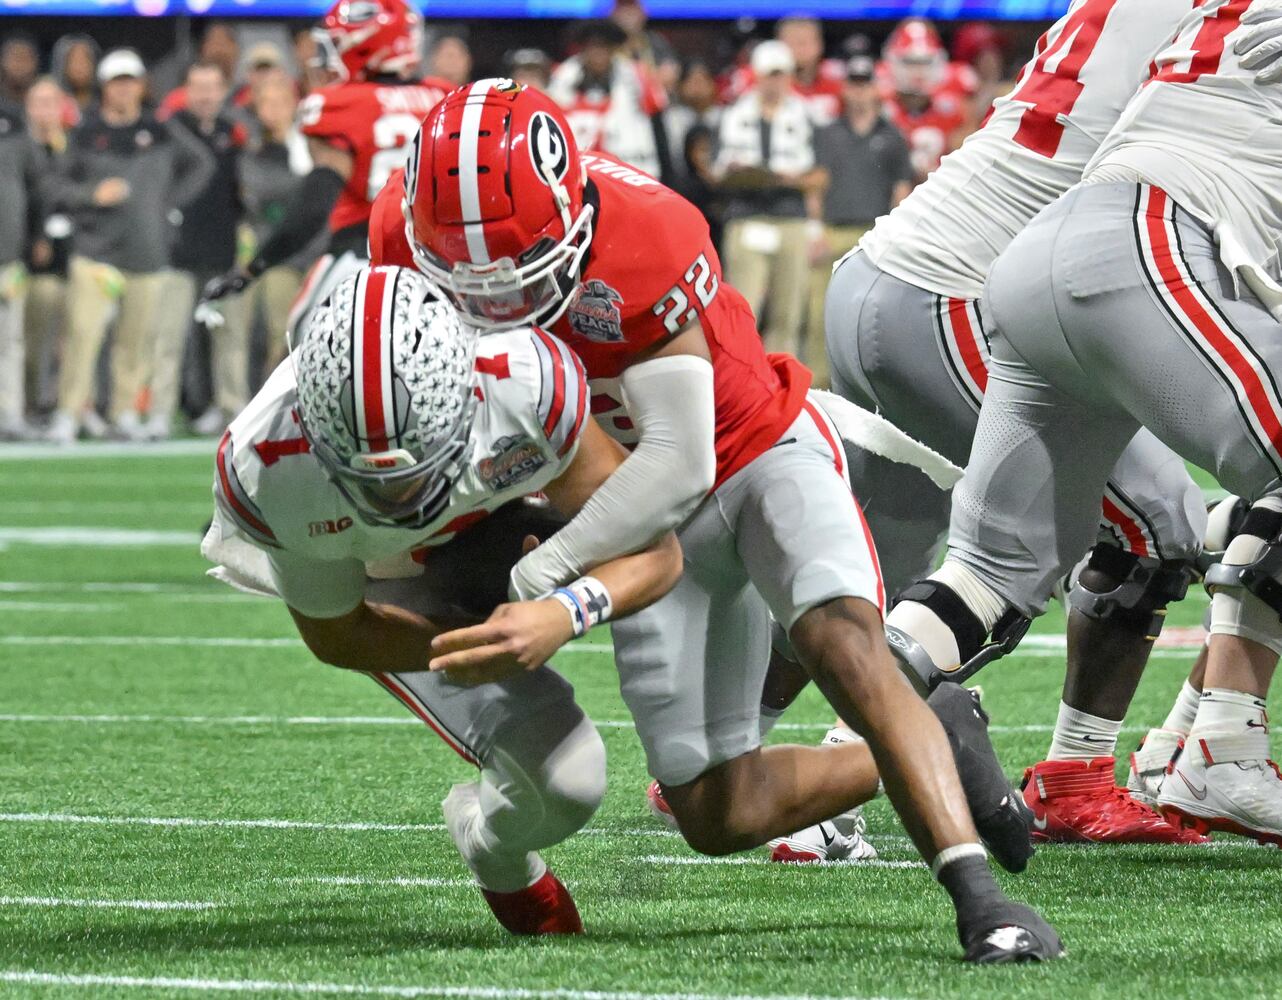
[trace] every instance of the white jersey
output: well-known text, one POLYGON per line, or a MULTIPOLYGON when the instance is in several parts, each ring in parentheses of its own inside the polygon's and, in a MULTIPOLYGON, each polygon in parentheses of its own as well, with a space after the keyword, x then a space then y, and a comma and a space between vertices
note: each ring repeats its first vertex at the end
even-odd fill
POLYGON ((1282 319, 1282 174, 1282 86, 1259 86, 1232 50, 1250 0, 1205 0, 1183 19, 1174 42, 1159 54, 1153 80, 1136 96, 1087 168, 1087 182, 1138 181, 1162 188, 1177 204, 1214 229, 1222 260, 1231 273, 1241 274, 1275 315, 1282 319))
MULTIPOLYGON (((590 400, 582 367, 576 355, 558 339, 541 331, 527 329, 480 338, 476 366, 480 375, 470 457, 441 514, 418 530, 368 524, 336 487, 302 435, 296 415, 297 389, 289 361, 282 364, 225 433, 217 449, 214 491, 221 539, 235 534, 267 552, 277 572, 284 563, 324 577, 327 563, 342 577, 335 563, 346 563, 347 576, 361 563, 375 576, 405 574, 379 571, 379 566, 412 566, 415 552, 443 543, 503 505, 540 489, 563 473, 573 459, 590 400)), ((299 607, 305 614, 315 610, 341 613, 343 609, 299 607)), ((289 600, 276 572, 276 588, 289 600)))
POLYGON ((948 298, 977 299, 993 261, 1038 212, 1079 181, 1086 165, 1149 73, 1154 55, 1170 41, 1191 0, 1075 0, 1067 13, 1042 36, 1012 91, 996 100, 983 126, 943 160, 941 166, 861 239, 859 247, 877 267, 902 280, 948 298))

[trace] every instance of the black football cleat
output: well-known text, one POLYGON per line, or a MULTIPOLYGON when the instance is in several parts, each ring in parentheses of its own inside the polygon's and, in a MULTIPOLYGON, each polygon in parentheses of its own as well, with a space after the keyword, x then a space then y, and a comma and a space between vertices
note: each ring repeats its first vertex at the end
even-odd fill
POLYGON ((1035 851, 1031 836, 1032 812, 1003 772, 988 734, 988 718, 974 693, 960 685, 942 684, 926 700, 939 719, 949 738, 959 775, 978 833, 992 856, 1003 868, 1013 873, 1023 872, 1035 851))
POLYGON ((991 917, 977 923, 969 930, 959 929, 964 949, 964 961, 976 964, 1000 964, 1049 961, 1062 957, 1065 952, 1058 934, 1038 913, 1028 906, 1010 901, 1005 901, 996 908, 991 917))

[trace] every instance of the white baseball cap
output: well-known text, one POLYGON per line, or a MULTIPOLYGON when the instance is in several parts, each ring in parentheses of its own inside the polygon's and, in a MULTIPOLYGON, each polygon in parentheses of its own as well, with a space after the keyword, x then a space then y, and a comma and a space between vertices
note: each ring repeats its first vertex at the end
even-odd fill
POLYGON ((791 49, 783 42, 776 40, 766 40, 759 43, 752 51, 750 64, 753 72, 757 77, 762 77, 775 73, 791 74, 795 72, 795 62, 791 49))
POLYGON ((116 49, 106 54, 99 63, 97 73, 99 83, 105 83, 117 78, 126 77, 141 79, 145 77, 146 71, 143 61, 136 51, 129 49, 116 49))

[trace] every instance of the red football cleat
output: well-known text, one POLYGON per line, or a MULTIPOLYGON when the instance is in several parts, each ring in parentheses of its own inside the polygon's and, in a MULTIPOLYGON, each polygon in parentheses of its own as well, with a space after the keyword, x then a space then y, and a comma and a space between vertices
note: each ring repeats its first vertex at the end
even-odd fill
POLYGON ((646 791, 647 801, 651 814, 668 828, 675 830, 679 829, 676 818, 664 797, 662 789, 657 781, 652 781, 646 791))
POLYGON ((1080 843, 1207 844, 1208 839, 1192 830, 1181 829, 1169 823, 1156 811, 1132 798, 1127 790, 1116 785, 1114 777, 1114 757, 1097 757, 1090 761, 1043 761, 1026 770, 1022 786, 1025 801, 1034 813, 1032 839, 1045 842, 1080 843))
POLYGON ((481 888, 482 894, 501 925, 511 933, 521 935, 584 934, 583 925, 575 904, 569 893, 549 869, 541 878, 525 889, 514 892, 501 893, 481 888))

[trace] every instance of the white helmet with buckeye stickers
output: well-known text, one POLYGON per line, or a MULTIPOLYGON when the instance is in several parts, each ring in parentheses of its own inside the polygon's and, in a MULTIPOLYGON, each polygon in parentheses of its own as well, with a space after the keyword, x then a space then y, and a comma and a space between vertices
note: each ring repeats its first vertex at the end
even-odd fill
POLYGON ((464 326, 454 308, 436 299, 428 282, 409 268, 364 268, 341 282, 312 310, 290 350, 297 383, 299 421, 310 446, 336 485, 368 524, 414 529, 430 524, 446 507, 451 490, 469 460, 476 403, 476 332, 464 326))

